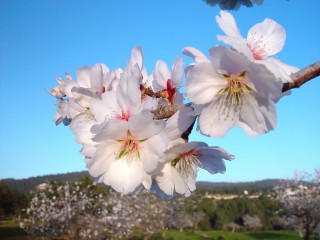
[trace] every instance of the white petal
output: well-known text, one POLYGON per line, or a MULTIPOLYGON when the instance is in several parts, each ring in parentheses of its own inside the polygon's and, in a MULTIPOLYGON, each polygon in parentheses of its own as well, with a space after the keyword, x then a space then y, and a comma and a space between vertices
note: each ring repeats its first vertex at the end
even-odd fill
POLYGON ((193 170, 192 170, 194 174, 190 174, 184 179, 187 184, 189 190, 192 192, 196 190, 196 179, 198 171, 198 167, 194 165, 193 167, 192 165, 193 170))
POLYGON ((85 144, 81 150, 80 153, 88 158, 92 158, 92 157, 96 150, 96 147, 91 145, 85 144))
POLYGON ((248 66, 248 76, 249 80, 254 86, 254 90, 261 96, 274 99, 278 99, 280 95, 281 97, 283 84, 280 78, 276 78, 274 74, 269 70, 268 70, 266 66, 259 64, 257 64, 253 63, 248 66))
POLYGON ((164 121, 160 120, 153 120, 153 114, 149 112, 142 112, 142 113, 135 115, 130 118, 128 123, 129 125, 129 130, 131 134, 135 139, 144 140, 153 136, 158 133, 164 129, 165 125, 164 121))
POLYGON ((126 67, 126 72, 130 72, 130 69, 134 67, 137 64, 140 70, 142 69, 143 65, 143 56, 141 47, 137 46, 133 48, 131 52, 131 56, 126 67))
POLYGON ((104 76, 104 72, 103 71, 106 66, 103 64, 98 63, 91 67, 90 72, 90 80, 91 90, 95 93, 101 93, 102 91, 102 85, 104 76))
POLYGON ((173 196, 175 192, 176 192, 180 194, 184 194, 186 192, 187 186, 184 180, 183 179, 173 166, 172 167, 170 163, 164 164, 160 174, 155 177, 155 179, 159 187, 165 194, 173 196))
POLYGON ((185 87, 186 95, 189 99, 197 104, 204 104, 208 103, 212 100, 219 90, 221 90, 225 86, 227 82, 221 78, 221 76, 217 74, 213 67, 211 63, 204 62, 206 63, 200 63, 196 65, 191 67, 186 74, 186 83, 185 87))
POLYGON ((98 145, 90 163, 88 166, 88 170, 91 176, 96 177, 98 177, 105 173, 109 171, 110 167, 111 164, 115 161, 117 161, 117 153, 118 155, 120 148, 120 144, 116 141, 112 140, 108 140, 98 145))
POLYGON ((202 134, 213 137, 224 137, 228 131, 232 128, 236 121, 237 121, 238 117, 234 112, 234 111, 232 107, 228 109, 223 110, 224 106, 218 103, 216 98, 215 101, 214 101, 205 107, 204 108, 201 113, 199 119, 199 123, 198 121, 199 128, 202 134))
POLYGON ((190 57, 193 58, 196 63, 205 62, 210 62, 210 61, 202 52, 197 49, 193 47, 184 47, 182 51, 185 55, 190 57))
POLYGON ((255 45, 259 44, 260 45, 264 48, 268 55, 269 56, 271 56, 281 51, 284 45, 286 38, 286 33, 284 28, 279 24, 273 20, 269 19, 265 19, 264 21, 255 25, 250 29, 248 33, 248 37, 247 37, 249 45, 255 45))
POLYGON ((191 113, 194 110, 190 107, 182 107, 171 117, 167 120, 165 130, 164 129, 165 132, 168 136, 170 140, 173 140, 181 137, 181 136, 191 125, 195 120, 196 117, 191 115, 191 113))
MULTIPOLYGON (((239 40, 243 39, 238 28, 235 20, 232 14, 231 14, 226 11, 221 10, 220 12, 221 18, 220 16, 216 16, 216 20, 219 26, 224 33, 229 36, 234 38, 238 38, 239 40)), ((227 41, 226 43, 228 43, 227 41)))
POLYGON ((184 64, 184 60, 179 57, 177 57, 174 63, 171 75, 171 79, 174 86, 176 87, 180 87, 183 75, 184 68, 183 70, 184 64))
MULTIPOLYGON (((246 124, 255 132, 259 134, 262 134, 274 129, 276 125, 276 114, 275 105, 273 101, 269 99, 260 97, 249 93, 246 97, 246 101, 242 107, 239 119, 240 122, 244 122, 246 124)), ((246 133, 250 134, 250 131, 246 133)))
POLYGON ((101 142, 106 140, 107 139, 119 140, 123 140, 127 135, 129 128, 128 122, 120 120, 109 120, 106 124, 100 131, 93 139, 93 141, 97 142, 101 142))
POLYGON ((223 149, 218 147, 210 147, 206 148, 201 148, 197 149, 198 158, 201 163, 200 167, 206 170, 210 173, 213 174, 220 173, 224 173, 226 170, 225 164, 223 159, 232 160, 234 159, 234 156, 229 153, 223 149))
POLYGON ((140 156, 143 167, 144 168, 146 172, 150 172, 156 169, 157 165, 159 161, 162 157, 168 145, 168 141, 169 141, 165 133, 160 133, 140 143, 139 148, 140 156))
POLYGON ((269 58, 264 61, 261 61, 261 63, 265 65, 276 77, 281 79, 282 83, 291 82, 293 81, 291 77, 291 75, 299 71, 299 68, 286 64, 277 59, 273 58, 269 58))
POLYGON ((86 119, 86 114, 78 114, 72 121, 70 127, 76 137, 76 141, 81 144, 86 144, 93 145, 96 143, 92 141, 93 136, 94 136, 92 132, 90 130, 96 123, 95 121, 86 119))
POLYGON ((76 75, 77 81, 80 87, 85 88, 90 88, 91 84, 90 83, 90 67, 86 66, 82 67, 81 67, 76 70, 76 75))
POLYGON ((97 121, 97 122, 101 123, 105 120, 114 119, 121 119, 122 117, 122 112, 118 104, 116 94, 114 91, 107 91, 101 95, 101 99, 92 99, 89 105, 89 107, 94 116, 97 121))
POLYGON ((77 87, 76 86, 72 88, 71 91, 73 98, 76 102, 84 108, 88 108, 89 106, 89 104, 92 99, 92 98, 96 98, 96 96, 91 90, 87 88, 77 87))
POLYGON ((140 84, 142 77, 141 71, 140 70, 137 64, 136 64, 128 74, 123 74, 120 80, 116 90, 117 94, 117 100, 121 108, 125 113, 129 113, 131 115, 136 113, 139 109, 141 105, 141 97, 140 84))
POLYGON ((156 62, 156 65, 153 74, 154 79, 153 84, 154 89, 157 91, 164 90, 162 89, 167 89, 167 82, 170 78, 171 80, 171 74, 168 68, 166 63, 163 61, 160 60, 156 62))
POLYGON ((76 86, 79 87, 78 83, 75 81, 69 80, 68 79, 62 87, 61 85, 61 91, 65 93, 65 95, 69 97, 69 98, 72 97, 73 97, 71 90, 72 88, 76 86))
POLYGON ((113 162, 110 166, 110 170, 103 176, 104 181, 117 191, 124 194, 133 193, 140 188, 144 178, 144 172, 141 166, 138 161, 134 161, 129 164, 125 158, 113 162))

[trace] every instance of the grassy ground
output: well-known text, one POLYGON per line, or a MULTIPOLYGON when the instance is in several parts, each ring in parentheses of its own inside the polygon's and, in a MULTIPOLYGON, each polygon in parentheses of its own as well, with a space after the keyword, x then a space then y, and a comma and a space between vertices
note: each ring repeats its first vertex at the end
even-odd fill
POLYGON ((200 231, 192 232, 181 232, 171 230, 173 231, 165 231, 160 234, 155 235, 150 239, 155 240, 161 240, 159 239, 168 240, 182 239, 189 240, 204 240, 208 239, 213 240, 255 240, 260 239, 287 240, 301 240, 298 234, 290 232, 282 231, 263 232, 249 233, 235 233, 215 231, 215 232, 209 231, 211 232, 204 232, 200 231))
MULTIPOLYGON (((177 240, 181 239, 188 240, 247 240, 254 240, 261 239, 265 240, 269 239, 278 240, 300 240, 299 235, 294 232, 281 231, 263 232, 251 232, 235 233, 216 231, 185 231, 181 232, 179 231, 171 230, 169 231, 164 231, 160 233, 153 235, 150 240, 177 240)), ((9 221, 0 221, 0 240, 31 240, 31 237, 27 235, 24 231, 20 229, 18 223, 19 222, 9 221)), ((49 238, 37 238, 37 240, 44 240, 49 238)))
POLYGON ((1 221, 0 224, 0 239, 3 240, 27 240, 32 239, 19 227, 19 223, 11 220, 7 220, 9 221, 1 221))

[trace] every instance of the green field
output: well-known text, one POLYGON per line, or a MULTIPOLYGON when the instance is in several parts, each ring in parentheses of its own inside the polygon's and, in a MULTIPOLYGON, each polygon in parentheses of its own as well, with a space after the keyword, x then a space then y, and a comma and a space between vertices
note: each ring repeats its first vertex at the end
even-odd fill
POLYGON ((182 232, 172 230, 168 231, 165 231, 160 234, 156 234, 150 239, 155 240, 160 239, 169 240, 173 239, 196 240, 203 240, 207 239, 216 240, 248 240, 263 239, 286 240, 300 240, 299 235, 293 232, 280 231, 260 232, 248 232, 236 233, 217 231, 208 231, 182 232))
MULTIPOLYGON (((300 240, 299 235, 294 232, 281 231, 259 232, 239 232, 234 233, 218 231, 184 231, 182 232, 174 230, 167 231, 162 231, 161 233, 155 234, 148 239, 153 240, 177 240, 181 239, 188 240, 204 240, 208 239, 215 240, 248 240, 263 239, 286 240, 300 240)), ((0 224, 0 240, 29 240, 32 238, 27 235, 24 231, 20 229, 17 222, 9 221, 2 221, 0 224)), ((51 238, 36 238, 40 240, 50 239, 51 238)), ((134 239, 140 239, 139 237, 134 239)))
POLYGON ((7 220, 9 221, 1 221, 0 224, 0 239, 3 240, 27 240, 32 239, 21 229, 20 228, 18 222, 11 221, 7 220))

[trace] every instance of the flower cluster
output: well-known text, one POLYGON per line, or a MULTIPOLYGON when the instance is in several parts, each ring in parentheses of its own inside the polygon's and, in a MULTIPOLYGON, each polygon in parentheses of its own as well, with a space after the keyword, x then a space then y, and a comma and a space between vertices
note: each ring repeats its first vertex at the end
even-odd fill
POLYGON ((242 37, 231 14, 221 10, 221 17, 217 16, 217 23, 227 35, 218 37, 221 41, 230 44, 232 48, 219 46, 210 48, 210 59, 194 47, 187 47, 182 50, 184 54, 193 58, 194 62, 184 69, 184 62, 181 57, 176 58, 171 69, 161 59, 156 63, 153 72, 150 76, 144 65, 141 47, 134 47, 125 68, 109 69, 106 65, 99 63, 91 67, 82 67, 77 69, 75 81, 66 73, 66 79, 57 78, 59 85, 48 92, 59 100, 58 107, 55 119, 56 124, 68 124, 75 135, 77 142, 83 145, 81 152, 84 156, 90 174, 98 181, 110 186, 117 191, 123 193, 137 193, 144 189, 156 192, 167 199, 177 194, 188 196, 195 190, 195 183, 199 166, 212 174, 225 172, 225 160, 233 160, 234 156, 222 148, 209 146, 202 142, 188 142, 188 137, 198 116, 198 128, 202 134, 212 137, 223 137, 234 126, 240 126, 248 135, 255 136, 271 131, 276 125, 276 116, 275 103, 283 96, 282 89, 283 82, 290 81, 290 74, 298 70, 271 57, 282 49, 285 39, 285 30, 273 20, 267 19, 250 29, 247 40, 242 37), (185 93, 180 91, 184 72, 186 78, 185 93), (191 102, 185 104, 183 93, 191 102))

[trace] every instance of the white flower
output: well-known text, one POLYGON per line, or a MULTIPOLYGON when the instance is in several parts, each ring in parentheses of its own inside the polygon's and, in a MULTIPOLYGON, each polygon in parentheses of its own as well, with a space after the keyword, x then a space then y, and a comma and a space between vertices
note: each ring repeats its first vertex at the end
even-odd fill
POLYGON ((246 39, 242 37, 232 14, 225 11, 220 11, 221 16, 216 16, 216 20, 219 26, 227 36, 218 35, 218 39, 230 45, 238 51, 244 54, 252 61, 257 61, 263 64, 278 77, 284 82, 293 81, 289 76, 300 69, 286 64, 272 57, 283 49, 286 38, 286 33, 284 28, 272 19, 265 19, 264 21, 253 26, 249 31, 246 39))
POLYGON ((152 82, 154 91, 161 91, 161 95, 168 100, 169 104, 173 105, 174 104, 180 105, 183 104, 183 95, 178 91, 182 81, 184 61, 181 58, 177 57, 172 67, 172 71, 169 70, 167 64, 161 60, 157 61, 153 74, 153 80, 152 82))
POLYGON ((263 65, 251 62, 246 57, 239 53, 225 47, 214 47, 210 49, 211 62, 203 62, 189 67, 186 73, 186 84, 185 88, 187 97, 196 104, 200 106, 199 128, 202 133, 214 137, 222 137, 235 125, 241 127, 245 132, 251 136, 255 136, 272 130, 276 124, 276 113, 274 101, 282 94, 282 82, 277 80, 271 72, 263 65))
POLYGON ((151 182, 151 177, 147 174, 156 168, 159 160, 162 156, 167 147, 168 141, 168 137, 162 132, 166 124, 162 121, 153 120, 153 115, 150 113, 142 113, 131 117, 127 121, 119 120, 111 120, 107 122, 105 126, 93 139, 97 143, 96 150, 88 166, 90 174, 95 177, 114 188, 116 191, 124 193, 133 193, 140 189, 142 185, 146 188, 150 188, 151 182))
POLYGON ((152 187, 165 198, 170 198, 177 193, 189 196, 196 188, 195 184, 199 166, 200 167, 208 171, 212 174, 220 173, 224 173, 226 169, 225 164, 223 159, 229 160, 233 160, 235 157, 223 149, 218 147, 208 147, 207 143, 197 142, 189 142, 187 143, 179 143, 167 150, 162 160, 165 163, 159 167, 159 171, 154 178, 156 183, 157 184, 152 187))

